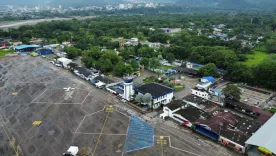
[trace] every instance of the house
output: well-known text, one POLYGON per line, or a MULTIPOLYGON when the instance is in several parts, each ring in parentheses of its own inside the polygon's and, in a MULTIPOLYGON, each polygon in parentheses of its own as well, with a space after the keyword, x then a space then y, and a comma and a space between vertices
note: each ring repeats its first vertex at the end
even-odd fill
POLYGON ((30 52, 34 51, 39 48, 40 48, 40 45, 22 45, 18 46, 15 46, 14 49, 15 50, 18 52, 30 52))
POLYGON ((58 58, 57 61, 57 63, 61 64, 63 67, 64 68, 68 68, 69 66, 67 65, 73 61, 71 59, 63 58, 58 58))
POLYGON ((160 114, 160 118, 165 119, 167 117, 172 117, 174 112, 175 112, 181 109, 181 107, 184 107, 186 103, 182 102, 184 101, 178 100, 176 100, 171 103, 163 107, 163 112, 164 113, 160 114))
POLYGON ((5 41, 9 42, 13 39, 10 37, 2 37, 1 36, 0 41, 5 41))
POLYGON ((211 76, 209 76, 201 78, 201 82, 195 86, 198 87, 196 88, 201 89, 208 90, 213 83, 215 82, 215 78, 211 76))
POLYGON ((260 124, 264 124, 266 121, 272 117, 272 114, 269 112, 265 111, 258 107, 257 107, 247 104, 240 102, 235 101, 230 99, 226 99, 225 101, 225 105, 227 108, 237 112, 245 114, 252 117, 256 120, 256 122, 260 124))
POLYGON ((183 102, 188 103, 186 104, 200 109, 205 111, 206 112, 212 113, 213 112, 217 110, 220 106, 220 105, 216 103, 206 99, 199 97, 195 95, 191 94, 192 95, 189 95, 185 97, 184 96, 183 102))
POLYGON ((209 90, 211 89, 207 90, 203 89, 193 88, 192 91, 192 95, 194 95, 207 100, 211 102, 213 102, 221 106, 225 106, 224 105, 225 96, 222 94, 223 93, 217 90, 209 90))
POLYGON ((149 83, 151 84, 146 84, 134 89, 136 94, 144 94, 148 93, 152 95, 152 105, 153 109, 157 109, 158 108, 162 105, 165 105, 171 102, 173 98, 173 94, 174 90, 173 89, 166 86, 161 85, 156 83, 149 83))
POLYGON ((92 75, 87 68, 83 67, 76 67, 74 71, 74 73, 83 79, 87 80, 87 81, 92 79, 92 75))
POLYGON ((192 127, 194 121, 198 120, 199 119, 204 119, 209 118, 209 114, 204 111, 192 106, 187 105, 186 103, 180 100, 177 100, 163 107, 163 113, 159 116, 163 119, 165 119, 167 117, 171 118, 182 126, 192 127))
POLYGON ((7 48, 5 47, 10 47, 11 46, 10 42, 6 41, 0 41, 0 47, 7 48))
POLYGON ((184 67, 174 67, 173 69, 177 71, 178 73, 187 74, 193 76, 199 76, 200 75, 199 71, 192 69, 184 67))

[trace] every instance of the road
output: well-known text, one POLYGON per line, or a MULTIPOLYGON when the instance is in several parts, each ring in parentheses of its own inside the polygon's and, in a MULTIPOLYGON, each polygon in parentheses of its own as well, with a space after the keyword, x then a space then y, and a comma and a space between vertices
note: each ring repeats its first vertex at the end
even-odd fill
POLYGON ((48 22, 53 21, 68 20, 72 20, 74 18, 82 20, 83 19, 91 18, 95 18, 95 16, 88 16, 86 17, 80 17, 64 18, 55 18, 45 19, 41 19, 27 20, 14 22, 12 21, 13 22, 8 22, 0 23, 0 29, 17 28, 24 25, 34 25, 40 22, 48 22))

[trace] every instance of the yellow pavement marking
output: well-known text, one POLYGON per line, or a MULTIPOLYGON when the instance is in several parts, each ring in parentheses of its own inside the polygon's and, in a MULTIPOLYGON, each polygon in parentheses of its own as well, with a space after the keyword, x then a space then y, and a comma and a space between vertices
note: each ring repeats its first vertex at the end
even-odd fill
POLYGON ((15 148, 14 143, 13 145, 10 137, 11 136, 9 136, 3 123, 3 121, 1 118, 2 122, 1 120, 1 125, 6 135, 7 136, 10 143, 11 144, 14 151, 17 156, 18 156, 18 153, 16 149, 15 148))
POLYGON ((157 140, 157 144, 160 144, 161 146, 161 150, 162 156, 164 156, 164 144, 165 146, 167 144, 167 140, 164 140, 164 136, 160 136, 160 138, 161 139, 157 140))
POLYGON ((38 126, 43 122, 41 120, 37 120, 39 121, 34 121, 33 124, 34 126, 38 126))
POLYGON ((106 108, 105 112, 113 112, 114 109, 113 106, 108 106, 110 107, 106 108))
POLYGON ((46 111, 40 120, 37 120, 33 122, 33 126, 29 129, 27 133, 21 140, 17 146, 17 150, 16 154, 18 154, 15 156, 19 156, 19 151, 18 153, 19 147, 20 146, 22 141, 27 137, 28 132, 32 130, 35 126, 39 126, 42 122, 42 121, 48 114, 56 105, 52 104, 54 105, 52 105, 48 108, 47 109, 46 111))
POLYGON ((113 106, 110 106, 107 108, 106 109, 107 114, 103 125, 99 136, 97 140, 97 142, 93 151, 92 156, 94 156, 95 153, 99 142, 102 135, 103 131, 105 127, 110 113, 113 112, 113 106))

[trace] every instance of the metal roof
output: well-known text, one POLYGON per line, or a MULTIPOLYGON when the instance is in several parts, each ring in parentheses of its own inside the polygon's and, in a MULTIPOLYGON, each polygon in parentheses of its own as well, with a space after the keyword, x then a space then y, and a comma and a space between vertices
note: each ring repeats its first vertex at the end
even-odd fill
POLYGON ((41 46, 39 45, 21 45, 19 46, 15 46, 15 49, 22 50, 20 49, 33 48, 38 48, 41 46))
POLYGON ((257 132, 246 141, 246 145, 247 144, 258 146, 262 146, 266 148, 275 154, 276 154, 276 145, 275 147, 276 139, 276 130, 275 132, 276 124, 275 126, 276 120, 276 115, 274 114, 257 132))

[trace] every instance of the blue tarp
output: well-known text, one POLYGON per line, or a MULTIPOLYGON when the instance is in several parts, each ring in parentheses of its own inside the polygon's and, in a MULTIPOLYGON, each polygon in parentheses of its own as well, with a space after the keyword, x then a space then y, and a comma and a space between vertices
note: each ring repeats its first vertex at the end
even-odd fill
POLYGON ((195 126, 195 131, 209 137, 214 140, 217 141, 219 140, 219 136, 215 133, 200 126, 195 126))
POLYGON ((145 148, 150 147, 154 145, 154 129, 151 125, 135 116, 131 116, 130 123, 126 138, 124 146, 124 153, 129 152, 145 148))
POLYGON ((44 55, 53 54, 53 50, 49 49, 40 49, 37 51, 39 55, 44 55))
POLYGON ((215 78, 211 76, 206 76, 208 77, 204 77, 201 79, 205 79, 209 81, 210 82, 214 83, 215 82, 215 78))
POLYGON ((19 46, 15 46, 16 51, 17 50, 20 50, 28 48, 38 48, 41 46, 39 45, 21 45, 19 46))

